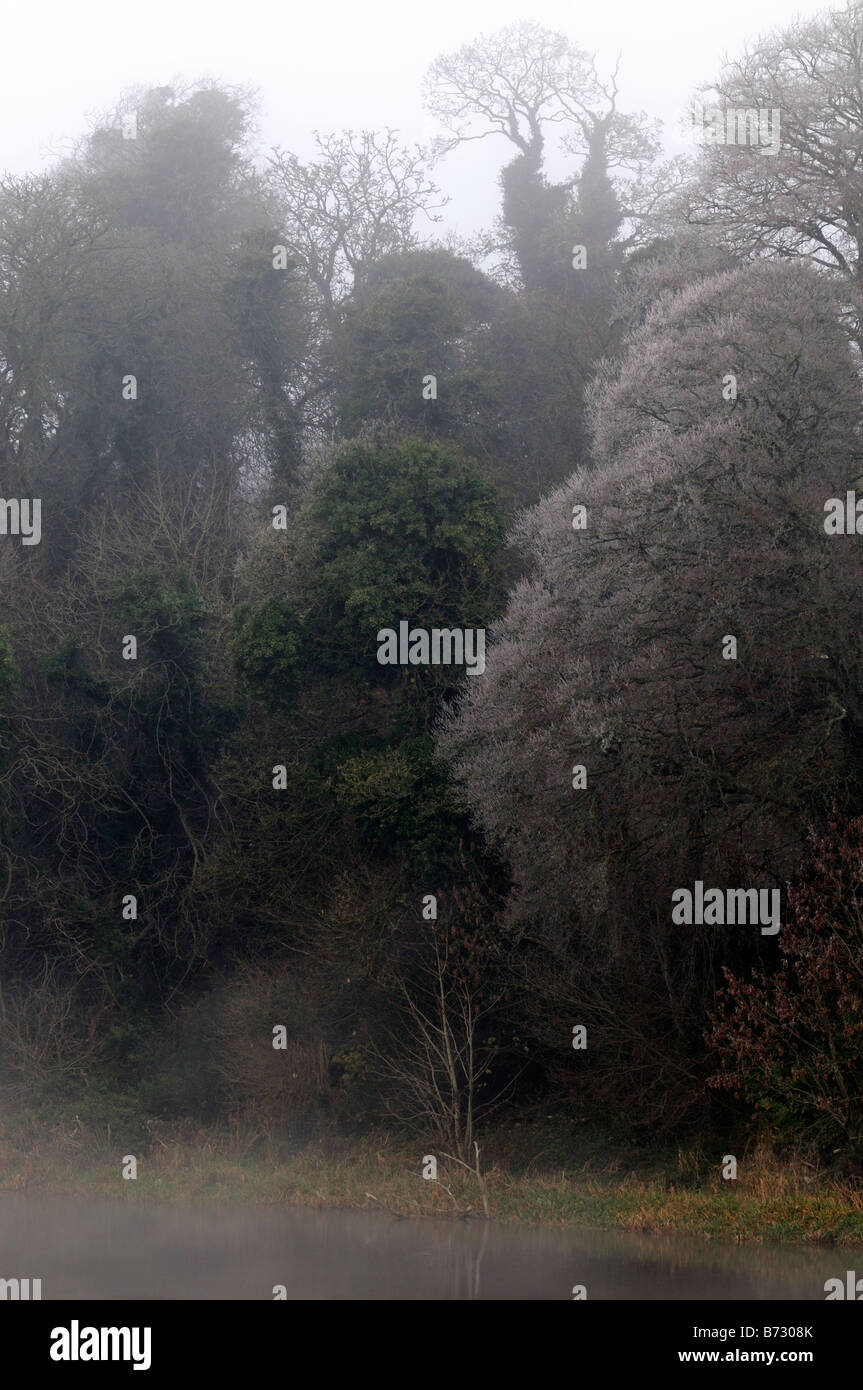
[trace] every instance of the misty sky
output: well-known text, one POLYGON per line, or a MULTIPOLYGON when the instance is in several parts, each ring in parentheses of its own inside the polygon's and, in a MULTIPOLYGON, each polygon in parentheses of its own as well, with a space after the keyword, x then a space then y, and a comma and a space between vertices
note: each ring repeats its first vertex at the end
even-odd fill
MULTIPOLYGON (((313 150, 311 131, 395 127, 407 142, 426 141, 437 130, 421 110, 421 80, 436 55, 525 17, 565 33, 597 56, 603 74, 622 50, 621 109, 641 109, 665 121, 673 149, 685 148, 676 124, 694 86, 715 76, 723 51, 733 56, 760 33, 831 7, 820 0, 725 0, 709 5, 694 0, 604 0, 592 5, 550 0, 437 0, 421 5, 402 0, 326 0, 301 5, 254 0, 229 5, 223 0, 154 0, 132 5, 116 0, 55 0, 14 7, 3 19, 4 71, 0 97, 0 167, 18 174, 43 168, 131 85, 161 85, 204 77, 251 85, 260 95, 260 133, 263 146, 278 144, 307 158, 313 150)), ((464 146, 435 169, 435 181, 452 200, 440 229, 468 234, 490 224, 499 207, 496 173, 513 152, 502 138, 464 146)))

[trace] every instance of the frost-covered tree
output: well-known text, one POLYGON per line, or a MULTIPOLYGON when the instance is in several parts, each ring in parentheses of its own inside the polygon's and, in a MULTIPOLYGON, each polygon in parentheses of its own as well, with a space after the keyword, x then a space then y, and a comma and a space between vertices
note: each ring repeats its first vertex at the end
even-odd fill
POLYGON ((714 956, 738 949, 723 928, 682 929, 671 924, 671 892, 697 878, 723 887, 780 884, 795 862, 810 810, 863 762, 860 564, 856 539, 824 534, 824 501, 843 492, 860 470, 859 390, 835 295, 809 268, 762 264, 705 277, 684 291, 662 293, 630 336, 622 360, 599 373, 591 403, 596 470, 578 472, 521 519, 517 535, 531 562, 496 633, 486 672, 442 731, 441 741, 478 820, 512 865, 511 920, 555 959, 551 994, 562 997, 563 1017, 583 1022, 586 1009, 610 1047, 635 1055, 637 1034, 647 1048, 646 1075, 656 1083, 667 1048, 646 1032, 684 1035, 710 995, 714 956), (649 995, 665 1007, 624 1006, 649 981, 649 995))

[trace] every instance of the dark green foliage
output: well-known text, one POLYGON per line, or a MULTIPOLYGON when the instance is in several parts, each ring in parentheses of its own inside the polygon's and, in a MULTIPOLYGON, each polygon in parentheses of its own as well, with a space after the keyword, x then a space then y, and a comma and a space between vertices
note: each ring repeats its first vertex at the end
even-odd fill
MULTIPOLYGON (((481 627, 493 619, 503 599, 500 553, 503 531, 493 487, 479 478, 474 468, 455 446, 414 438, 392 439, 368 436, 341 447, 318 480, 301 522, 309 538, 310 554, 304 578, 304 597, 309 606, 308 626, 314 643, 313 654, 324 670, 351 673, 365 681, 384 680, 393 673, 377 663, 377 632, 406 619, 416 626, 481 627)), ((430 677, 433 672, 411 668, 413 677, 430 677)))
POLYGON ((342 433, 348 437, 369 421, 398 422, 403 429, 427 433, 467 443, 471 411, 486 423, 493 419, 495 405, 485 343, 488 327, 496 318, 505 299, 503 292, 465 260, 438 249, 389 256, 375 266, 345 314, 340 347, 340 421, 342 433), (431 373, 438 379, 438 399, 423 400, 422 380, 431 373))
MULTIPOLYGON (((573 233, 555 231, 551 290, 536 290, 518 295, 496 285, 464 259, 438 249, 387 257, 369 275, 347 309, 337 347, 339 419, 343 435, 383 424, 402 434, 417 434, 457 443, 497 488, 506 511, 537 498, 544 484, 565 474, 585 451, 580 402, 589 363, 607 344, 598 328, 596 299, 575 309, 576 276, 571 267, 573 233), (437 399, 423 398, 423 382, 430 374, 436 378, 437 399)), ((610 282, 607 275, 601 279, 604 294, 610 282)))
POLYGON ((570 263, 574 224, 570 190, 564 185, 550 184, 541 171, 541 147, 528 153, 519 155, 501 171, 502 201, 502 218, 508 230, 525 289, 529 292, 538 291, 559 294, 570 277, 570 263))
POLYGON ((406 740, 394 746, 369 751, 342 761, 336 771, 334 789, 337 802, 350 811, 355 819, 361 843, 375 849, 398 847, 416 872, 451 863, 457 851, 459 839, 466 827, 461 824, 452 798, 447 770, 434 756, 431 739, 426 736, 406 740))
POLYGON ((116 613, 128 631, 147 643, 150 650, 162 660, 179 662, 194 659, 202 644, 204 616, 198 592, 186 574, 166 575, 156 570, 148 569, 115 580, 110 590, 110 599, 116 613))
POLYGON ((249 691, 273 709, 290 708, 299 685, 304 635, 303 626, 297 614, 289 605, 273 596, 256 605, 241 603, 234 612, 234 627, 230 644, 235 670, 249 691))

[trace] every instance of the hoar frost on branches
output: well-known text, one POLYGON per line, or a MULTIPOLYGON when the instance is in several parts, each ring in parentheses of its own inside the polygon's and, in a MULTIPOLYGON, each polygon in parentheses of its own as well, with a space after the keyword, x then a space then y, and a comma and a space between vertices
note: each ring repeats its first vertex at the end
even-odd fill
POLYGON ((590 400, 595 469, 581 469, 519 520, 515 536, 530 560, 489 651, 486 671, 439 735, 473 813, 512 868, 510 921, 562 955, 656 983, 680 1027, 709 972, 697 967, 698 956, 728 949, 721 927, 685 933, 670 924, 670 892, 694 879, 749 887, 781 884, 796 864, 808 813, 830 789, 852 777, 862 751, 860 562, 853 542, 822 535, 823 501, 860 472, 859 387, 832 287, 807 267, 762 263, 709 276, 686 290, 662 292, 631 334, 621 361, 601 368, 590 400), (574 791, 570 773, 576 763, 587 768, 587 788, 574 791), (725 635, 737 636, 738 660, 721 659, 725 635), (574 504, 588 508, 585 530, 571 527, 574 504), (737 382, 736 399, 722 388, 729 373, 737 382))

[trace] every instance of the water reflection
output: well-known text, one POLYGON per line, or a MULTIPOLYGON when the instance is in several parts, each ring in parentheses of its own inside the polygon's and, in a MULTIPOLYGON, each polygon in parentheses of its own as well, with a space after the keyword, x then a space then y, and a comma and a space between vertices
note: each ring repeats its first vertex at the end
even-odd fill
POLYGON ((274 1286, 284 1284, 288 1299, 569 1300, 574 1284, 586 1285, 588 1299, 824 1299, 824 1281, 854 1267, 854 1251, 786 1246, 740 1246, 697 1239, 574 1229, 505 1227, 478 1221, 396 1220, 379 1213, 240 1208, 151 1206, 0 1193, 0 1278, 42 1278, 43 1299, 272 1299, 274 1286))

